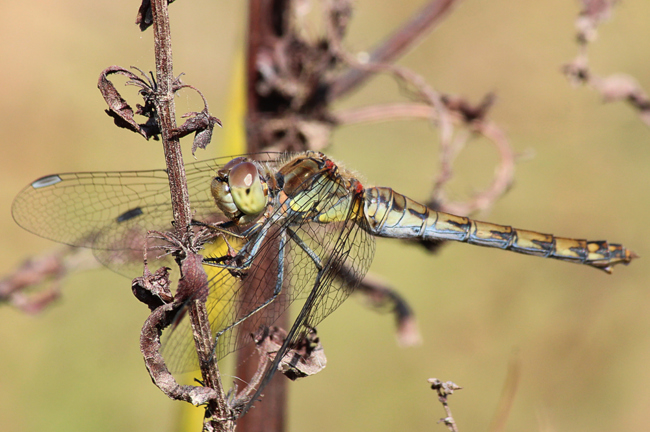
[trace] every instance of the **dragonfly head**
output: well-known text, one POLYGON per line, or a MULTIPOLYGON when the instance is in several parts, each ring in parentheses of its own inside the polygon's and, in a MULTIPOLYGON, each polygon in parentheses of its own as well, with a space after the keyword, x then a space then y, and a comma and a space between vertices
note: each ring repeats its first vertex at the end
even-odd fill
POLYGON ((225 214, 231 218, 235 218, 242 214, 248 216, 257 216, 266 208, 268 191, 259 173, 256 165, 248 161, 243 156, 232 160, 227 164, 218 172, 218 176, 213 179, 211 186, 211 191, 217 205, 225 214))

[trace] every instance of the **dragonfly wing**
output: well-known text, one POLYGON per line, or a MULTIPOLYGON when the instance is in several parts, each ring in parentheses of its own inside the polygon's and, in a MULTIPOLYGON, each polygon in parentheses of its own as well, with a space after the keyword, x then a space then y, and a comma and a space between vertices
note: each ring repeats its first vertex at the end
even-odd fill
MULTIPOLYGON (((174 373, 181 373, 194 371, 200 369, 190 320, 186 309, 181 309, 177 318, 170 328, 163 333, 161 353, 169 370, 174 373)), ((204 266, 209 278, 212 301, 208 300, 207 306, 210 319, 212 336, 233 322, 231 317, 236 309, 236 300, 241 288, 241 281, 230 274, 228 270, 204 266)), ((218 347, 221 357, 232 351, 236 345, 231 339, 238 333, 228 332, 219 340, 218 347)))
POLYGON ((292 299, 304 299, 299 312, 282 346, 275 355, 275 360, 268 366, 258 389, 243 411, 245 413, 259 397, 265 387, 273 376, 286 353, 293 347, 308 339, 312 329, 337 308, 354 290, 365 276, 374 256, 374 238, 368 234, 364 218, 359 218, 353 209, 363 202, 359 196, 354 198, 347 220, 318 226, 311 224, 301 226, 296 232, 304 244, 322 258, 322 269, 314 271, 306 270, 316 266, 307 264, 312 261, 311 253, 307 253, 304 246, 300 246, 293 242, 290 262, 292 279, 292 299))
MULTIPOLYGON (((214 349, 215 357, 219 359, 253 341, 252 337, 262 326, 271 326, 295 299, 308 300, 300 319, 300 330, 295 331, 295 339, 299 339, 307 329, 316 325, 343 302, 365 275, 374 254, 374 240, 362 226, 366 219, 359 217, 359 209, 363 208, 361 194, 350 199, 352 193, 340 179, 327 178, 327 173, 315 172, 312 176, 304 179, 308 193, 300 198, 288 197, 286 202, 277 203, 275 213, 268 216, 263 225, 240 244, 232 246, 240 253, 250 249, 260 235, 264 238, 250 266, 235 276, 228 270, 205 266, 210 282, 210 291, 207 302, 213 336, 219 335, 214 349), (347 213, 328 223, 320 223, 307 216, 333 208, 342 202, 349 202, 347 213), (268 303, 274 291, 283 293, 268 303)), ((171 371, 184 371, 196 369, 197 360, 189 326, 184 323, 164 336, 163 349, 166 361, 171 371)), ((224 257, 226 248, 217 250, 207 253, 212 258, 224 257)), ((231 244, 237 241, 232 237, 231 244)))
POLYGON ((169 196, 167 174, 162 170, 141 172, 106 172, 58 174, 45 177, 34 182, 23 190, 15 199, 12 208, 12 214, 17 223, 27 230, 48 239, 74 246, 91 247, 104 246, 110 240, 105 240, 103 244, 97 244, 98 237, 108 238, 107 231, 122 231, 134 221, 158 222, 160 211, 169 209, 169 196))
MULTIPOLYGON (((148 230, 171 231, 173 219, 168 178, 165 170, 143 171, 70 173, 51 175, 38 179, 21 191, 14 201, 12 208, 13 217, 20 226, 33 233, 45 238, 73 246, 92 248, 98 260, 111 269, 131 277, 141 275, 144 244, 148 230)), ((218 211, 210 192, 210 182, 226 159, 222 158, 193 163, 186 166, 188 186, 195 218, 204 221, 213 221, 223 217, 218 211)), ((154 247, 148 257, 152 265, 170 265, 167 261, 155 262, 155 257, 162 253, 154 247)), ((153 239, 146 242, 150 246, 160 246, 164 242, 153 239)))

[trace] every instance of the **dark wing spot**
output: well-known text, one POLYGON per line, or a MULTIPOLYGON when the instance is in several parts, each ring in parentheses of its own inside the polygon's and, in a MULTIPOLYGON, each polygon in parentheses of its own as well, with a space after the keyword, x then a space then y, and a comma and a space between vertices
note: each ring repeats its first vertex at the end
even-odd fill
POLYGON ((62 179, 57 175, 52 175, 44 177, 43 177, 33 182, 31 185, 34 189, 50 186, 58 183, 62 181, 62 179))
POLYGON ((132 219, 143 214, 143 210, 139 207, 135 208, 127 211, 120 215, 116 219, 118 223, 121 223, 132 219))

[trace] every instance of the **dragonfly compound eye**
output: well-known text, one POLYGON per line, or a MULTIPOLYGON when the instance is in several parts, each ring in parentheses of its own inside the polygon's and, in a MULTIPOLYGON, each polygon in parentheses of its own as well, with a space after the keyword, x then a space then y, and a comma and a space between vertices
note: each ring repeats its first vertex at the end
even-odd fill
POLYGON ((267 197, 256 167, 252 162, 242 162, 233 167, 230 171, 228 178, 228 182, 232 199, 237 208, 243 213, 247 215, 256 215, 262 212, 267 204, 267 197))
POLYGON ((247 157, 237 157, 232 159, 227 163, 218 171, 220 176, 226 175, 230 172, 233 167, 247 161, 247 157))
POLYGON ((234 203, 227 180, 222 177, 216 177, 212 180, 211 187, 211 192, 219 209, 227 216, 230 218, 234 217, 238 212, 237 206, 234 203))

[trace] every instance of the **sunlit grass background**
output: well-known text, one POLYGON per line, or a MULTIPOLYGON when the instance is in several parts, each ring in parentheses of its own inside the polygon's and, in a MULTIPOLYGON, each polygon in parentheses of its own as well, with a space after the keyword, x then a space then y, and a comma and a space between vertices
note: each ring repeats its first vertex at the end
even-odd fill
MULTIPOLYGON (((516 151, 536 155, 518 165, 514 187, 483 219, 560 235, 622 242, 644 258, 610 276, 590 268, 453 243, 434 257, 396 241, 380 240, 372 270, 393 283, 416 310, 424 342, 418 348, 397 348, 391 318, 368 311, 357 299, 348 301, 318 328, 329 360, 327 368, 318 375, 291 385, 289 430, 336 431, 447 430, 435 422, 445 414, 425 380, 430 377, 452 380, 466 388, 450 399, 461 431, 487 430, 501 394, 510 361, 519 361, 521 378, 506 430, 573 431, 646 430, 650 429, 650 297, 649 254, 650 131, 625 104, 602 104, 598 95, 584 88, 571 88, 559 71, 575 54, 573 22, 578 11, 577 1, 467 0, 418 47, 399 62, 424 75, 435 88, 476 101, 492 90, 499 98, 491 114, 508 134, 516 151)), ((152 32, 141 33, 133 23, 138 2, 4 2, 0 6, 0 129, 2 136, 0 163, 0 273, 7 273, 28 256, 54 246, 14 225, 9 209, 16 192, 36 178, 52 172, 149 169, 163 166, 161 147, 113 126, 96 86, 99 71, 112 64, 153 69, 152 32)), ((132 298, 129 281, 104 269, 69 277, 61 300, 36 318, 7 307, 0 308, 0 431, 176 431, 180 408, 152 385, 138 350, 138 336, 147 309, 132 298)), ((206 94, 213 114, 227 120, 235 59, 245 40, 245 2, 197 1, 171 5, 175 69, 206 94)), ((389 186, 416 199, 425 199, 438 170, 436 130, 424 121, 352 127, 335 132, 329 154, 364 174, 370 183, 389 186)), ((590 49, 591 66, 598 73, 627 72, 650 90, 650 4, 643 0, 627 0, 616 9, 613 20, 601 27, 598 40, 590 49)), ((425 2, 358 0, 347 46, 353 52, 366 50, 425 2)), ((460 156, 449 192, 455 199, 467 196, 490 180, 497 156, 486 142, 477 140, 460 156)), ((390 78, 380 77, 340 105, 345 107, 398 99, 400 90, 390 78)), ((217 131, 211 148, 197 154, 202 160, 223 153, 225 132, 217 131)), ((179 114, 196 108, 194 97, 179 96, 179 114)))

